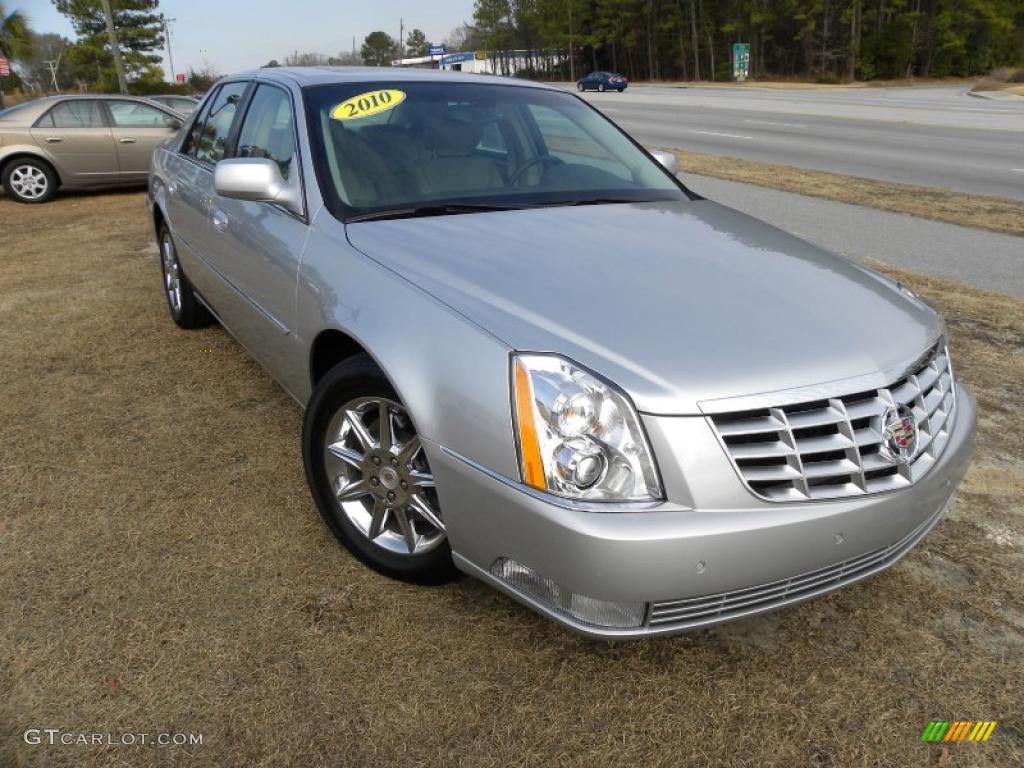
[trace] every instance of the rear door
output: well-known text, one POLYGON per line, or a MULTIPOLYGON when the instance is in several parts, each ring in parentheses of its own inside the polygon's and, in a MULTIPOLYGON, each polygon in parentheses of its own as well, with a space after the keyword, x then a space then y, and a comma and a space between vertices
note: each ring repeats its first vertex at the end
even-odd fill
POLYGON ((119 171, 123 181, 145 181, 150 169, 153 151, 160 142, 174 135, 180 127, 180 121, 169 113, 150 105, 140 102, 113 99, 106 102, 111 122, 111 128, 118 157, 119 171))
MULTIPOLYGON (((213 203, 210 257, 216 269, 238 294, 239 300, 224 308, 231 316, 227 321, 237 337, 263 365, 291 391, 300 391, 303 382, 292 380, 298 375, 304 376, 305 366, 291 359, 297 350, 292 334, 296 321, 295 293, 300 261, 308 230, 305 210, 294 211, 282 205, 224 198, 214 194, 213 203)), ((251 96, 235 142, 234 157, 268 158, 277 164, 285 181, 302 191, 301 165, 297 148, 296 116, 290 92, 283 87, 259 82, 251 96)))
POLYGON ((103 183, 117 181, 119 173, 118 160, 111 129, 108 125, 101 101, 97 99, 70 99, 57 103, 37 121, 31 131, 32 139, 54 157, 58 173, 63 183, 73 185, 103 183))

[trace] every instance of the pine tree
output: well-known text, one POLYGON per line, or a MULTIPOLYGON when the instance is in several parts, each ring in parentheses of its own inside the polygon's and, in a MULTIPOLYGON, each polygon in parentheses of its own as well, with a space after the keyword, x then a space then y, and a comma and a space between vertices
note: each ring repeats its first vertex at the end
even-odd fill
MULTIPOLYGON (((161 15, 158 10, 160 0, 110 0, 112 12, 128 80, 161 80, 163 75, 160 67, 164 42, 161 15)), ((69 55, 70 62, 87 80, 95 69, 95 78, 102 89, 109 90, 111 82, 116 82, 112 53, 109 48, 104 12, 100 0, 53 0, 57 10, 68 18, 79 38, 69 55)))

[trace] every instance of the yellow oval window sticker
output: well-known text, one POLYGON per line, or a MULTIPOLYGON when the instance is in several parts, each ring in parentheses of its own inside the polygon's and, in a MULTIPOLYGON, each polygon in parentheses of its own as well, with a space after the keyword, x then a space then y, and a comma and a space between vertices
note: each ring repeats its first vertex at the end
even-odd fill
POLYGON ((368 117, 394 108, 406 98, 406 93, 400 90, 392 89, 384 89, 362 93, 352 97, 337 105, 331 112, 331 118, 339 120, 353 120, 368 117))

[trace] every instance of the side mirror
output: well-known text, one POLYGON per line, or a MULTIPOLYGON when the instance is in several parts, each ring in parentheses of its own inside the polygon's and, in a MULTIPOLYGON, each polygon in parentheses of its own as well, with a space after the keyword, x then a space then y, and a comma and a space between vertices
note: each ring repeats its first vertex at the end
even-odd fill
POLYGON ((181 129, 184 123, 179 119, 169 115, 165 115, 164 120, 165 124, 168 128, 176 131, 181 129))
POLYGON ((214 170, 214 181, 215 191, 223 197, 256 202, 279 203, 297 213, 301 213, 301 197, 296 185, 291 185, 283 179, 278 164, 272 160, 264 158, 235 158, 219 161, 214 170))
POLYGON ((674 153, 661 150, 654 150, 650 153, 656 161, 661 165, 670 173, 674 175, 678 173, 679 167, 677 156, 674 153))

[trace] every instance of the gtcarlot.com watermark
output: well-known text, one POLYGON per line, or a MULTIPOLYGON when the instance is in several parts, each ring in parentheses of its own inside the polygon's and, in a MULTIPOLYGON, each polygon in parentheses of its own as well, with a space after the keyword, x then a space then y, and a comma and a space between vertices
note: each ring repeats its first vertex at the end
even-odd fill
POLYGON ((51 728, 29 728, 24 732, 23 737, 25 743, 32 746, 150 746, 171 747, 203 745, 203 734, 172 732, 124 732, 120 733, 80 732, 51 728))

